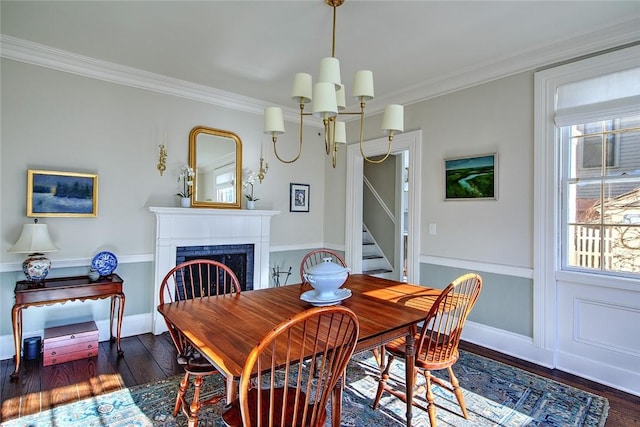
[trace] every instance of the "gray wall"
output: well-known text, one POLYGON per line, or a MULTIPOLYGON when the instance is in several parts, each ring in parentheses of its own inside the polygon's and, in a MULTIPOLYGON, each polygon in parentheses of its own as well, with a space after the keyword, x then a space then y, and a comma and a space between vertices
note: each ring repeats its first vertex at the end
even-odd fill
MULTIPOLYGON (((364 184, 363 195, 363 221, 370 231, 383 252, 391 264, 394 264, 395 256, 395 226, 394 222, 387 214, 368 187, 364 184)), ((380 198, 390 211, 395 214, 396 188, 396 167, 395 156, 391 156, 388 160, 380 164, 364 163, 364 177, 368 179, 380 198)), ((398 270, 398 265, 394 267, 398 270)))

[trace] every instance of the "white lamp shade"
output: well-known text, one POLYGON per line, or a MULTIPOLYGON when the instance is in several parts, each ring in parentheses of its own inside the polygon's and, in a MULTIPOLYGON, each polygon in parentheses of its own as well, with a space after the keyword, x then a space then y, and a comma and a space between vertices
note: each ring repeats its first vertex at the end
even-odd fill
POLYGON ((47 224, 24 224, 22 232, 18 240, 9 250, 10 252, 19 253, 40 253, 57 251, 60 249, 54 245, 49 234, 47 224))
POLYGON ((278 107, 266 107, 264 110, 264 123, 263 132, 269 134, 281 134, 285 132, 283 118, 282 109, 278 107))
POLYGON ((336 121, 334 124, 335 128, 335 136, 334 134, 335 140, 334 138, 335 143, 347 144, 346 143, 346 127, 345 123, 340 121, 336 121))
POLYGON ((329 82, 319 82, 314 85, 313 94, 312 111, 314 115, 324 119, 334 117, 338 114, 335 85, 329 82))
POLYGON ((320 69, 318 79, 319 82, 330 82, 334 84, 336 88, 333 90, 338 90, 341 83, 340 69, 339 60, 334 57, 327 57, 322 59, 320 65, 320 69))
POLYGON ((382 124, 381 128, 389 133, 400 132, 404 132, 404 109, 402 105, 392 104, 386 106, 382 120, 382 124))
POLYGON ((307 73, 296 73, 292 90, 291 97, 294 101, 301 103, 307 103, 311 101, 312 97, 312 76, 307 73))
POLYGON ((369 70, 360 70, 355 73, 354 81, 354 85, 352 93, 352 96, 360 99, 366 101, 374 98, 374 93, 373 72, 369 70))
POLYGON ((346 105, 345 92, 344 85, 341 84, 340 87, 341 88, 336 91, 336 96, 338 111, 342 111, 346 109, 346 105))

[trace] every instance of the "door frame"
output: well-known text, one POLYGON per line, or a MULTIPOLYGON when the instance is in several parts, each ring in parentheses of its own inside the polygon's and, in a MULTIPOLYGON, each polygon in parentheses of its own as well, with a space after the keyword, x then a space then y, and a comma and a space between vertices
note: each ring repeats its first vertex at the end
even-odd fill
MULTIPOLYGON (((421 197, 421 169, 422 157, 421 152, 422 130, 417 130, 394 136, 391 153, 395 154, 407 150, 409 151, 408 215, 407 226, 410 231, 409 235, 407 259, 407 277, 409 282, 419 284, 420 278, 420 265, 419 261, 421 236, 420 227, 421 197)), ((346 212, 345 235, 345 258, 353 273, 362 273, 362 210, 363 178, 364 160, 361 153, 359 144, 350 144, 347 148, 346 183, 346 212)), ((388 139, 385 137, 367 141, 362 145, 366 157, 385 154, 388 148, 388 139)))

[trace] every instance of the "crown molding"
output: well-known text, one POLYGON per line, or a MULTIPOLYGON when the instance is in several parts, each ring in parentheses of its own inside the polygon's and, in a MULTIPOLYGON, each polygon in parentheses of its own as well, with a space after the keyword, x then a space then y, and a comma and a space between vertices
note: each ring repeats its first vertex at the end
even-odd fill
POLYGON ((477 64, 473 67, 407 88, 401 91, 383 97, 379 97, 369 103, 373 107, 394 103, 409 105, 474 86, 528 71, 538 70, 563 63, 571 62, 609 50, 623 48, 635 44, 640 44, 640 18, 632 18, 588 33, 561 40, 557 40, 552 44, 538 45, 514 55, 507 56, 482 63, 477 64))
MULTIPOLYGON (((517 54, 485 62, 440 78, 422 83, 394 93, 374 99, 367 104, 369 114, 383 112, 385 104, 394 103, 408 105, 523 72, 537 70, 555 64, 570 61, 607 50, 640 43, 640 18, 633 19, 564 40, 557 40, 551 45, 540 45, 517 54)), ((147 90, 245 112, 262 115, 265 107, 273 105, 264 101, 170 77, 77 54, 6 35, 0 33, 0 57, 114 83, 147 90)), ((290 122, 299 122, 299 109, 280 105, 283 111, 284 119, 290 122)), ((307 125, 322 127, 322 122, 312 117, 305 119, 307 125)))
MULTIPOLYGON (((264 108, 273 104, 256 99, 178 79, 126 66, 73 53, 6 35, 0 33, 0 56, 8 59, 109 82, 192 100, 235 110, 262 115, 264 108)), ((286 120, 295 122, 299 120, 299 110, 282 106, 284 115, 286 120)), ((307 124, 320 126, 321 122, 307 120, 307 124)))

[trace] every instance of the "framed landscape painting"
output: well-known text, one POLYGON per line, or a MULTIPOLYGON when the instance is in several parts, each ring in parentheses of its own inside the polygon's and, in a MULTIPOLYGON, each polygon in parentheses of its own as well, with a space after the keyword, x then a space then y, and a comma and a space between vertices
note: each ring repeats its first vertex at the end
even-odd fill
POLYGON ((27 183, 27 217, 97 217, 98 182, 98 176, 94 174, 37 170, 28 170, 27 183))
POLYGON ((497 200, 497 181, 496 177, 497 169, 497 153, 492 153, 483 155, 445 159, 444 164, 445 200, 475 200, 482 199, 497 200))

